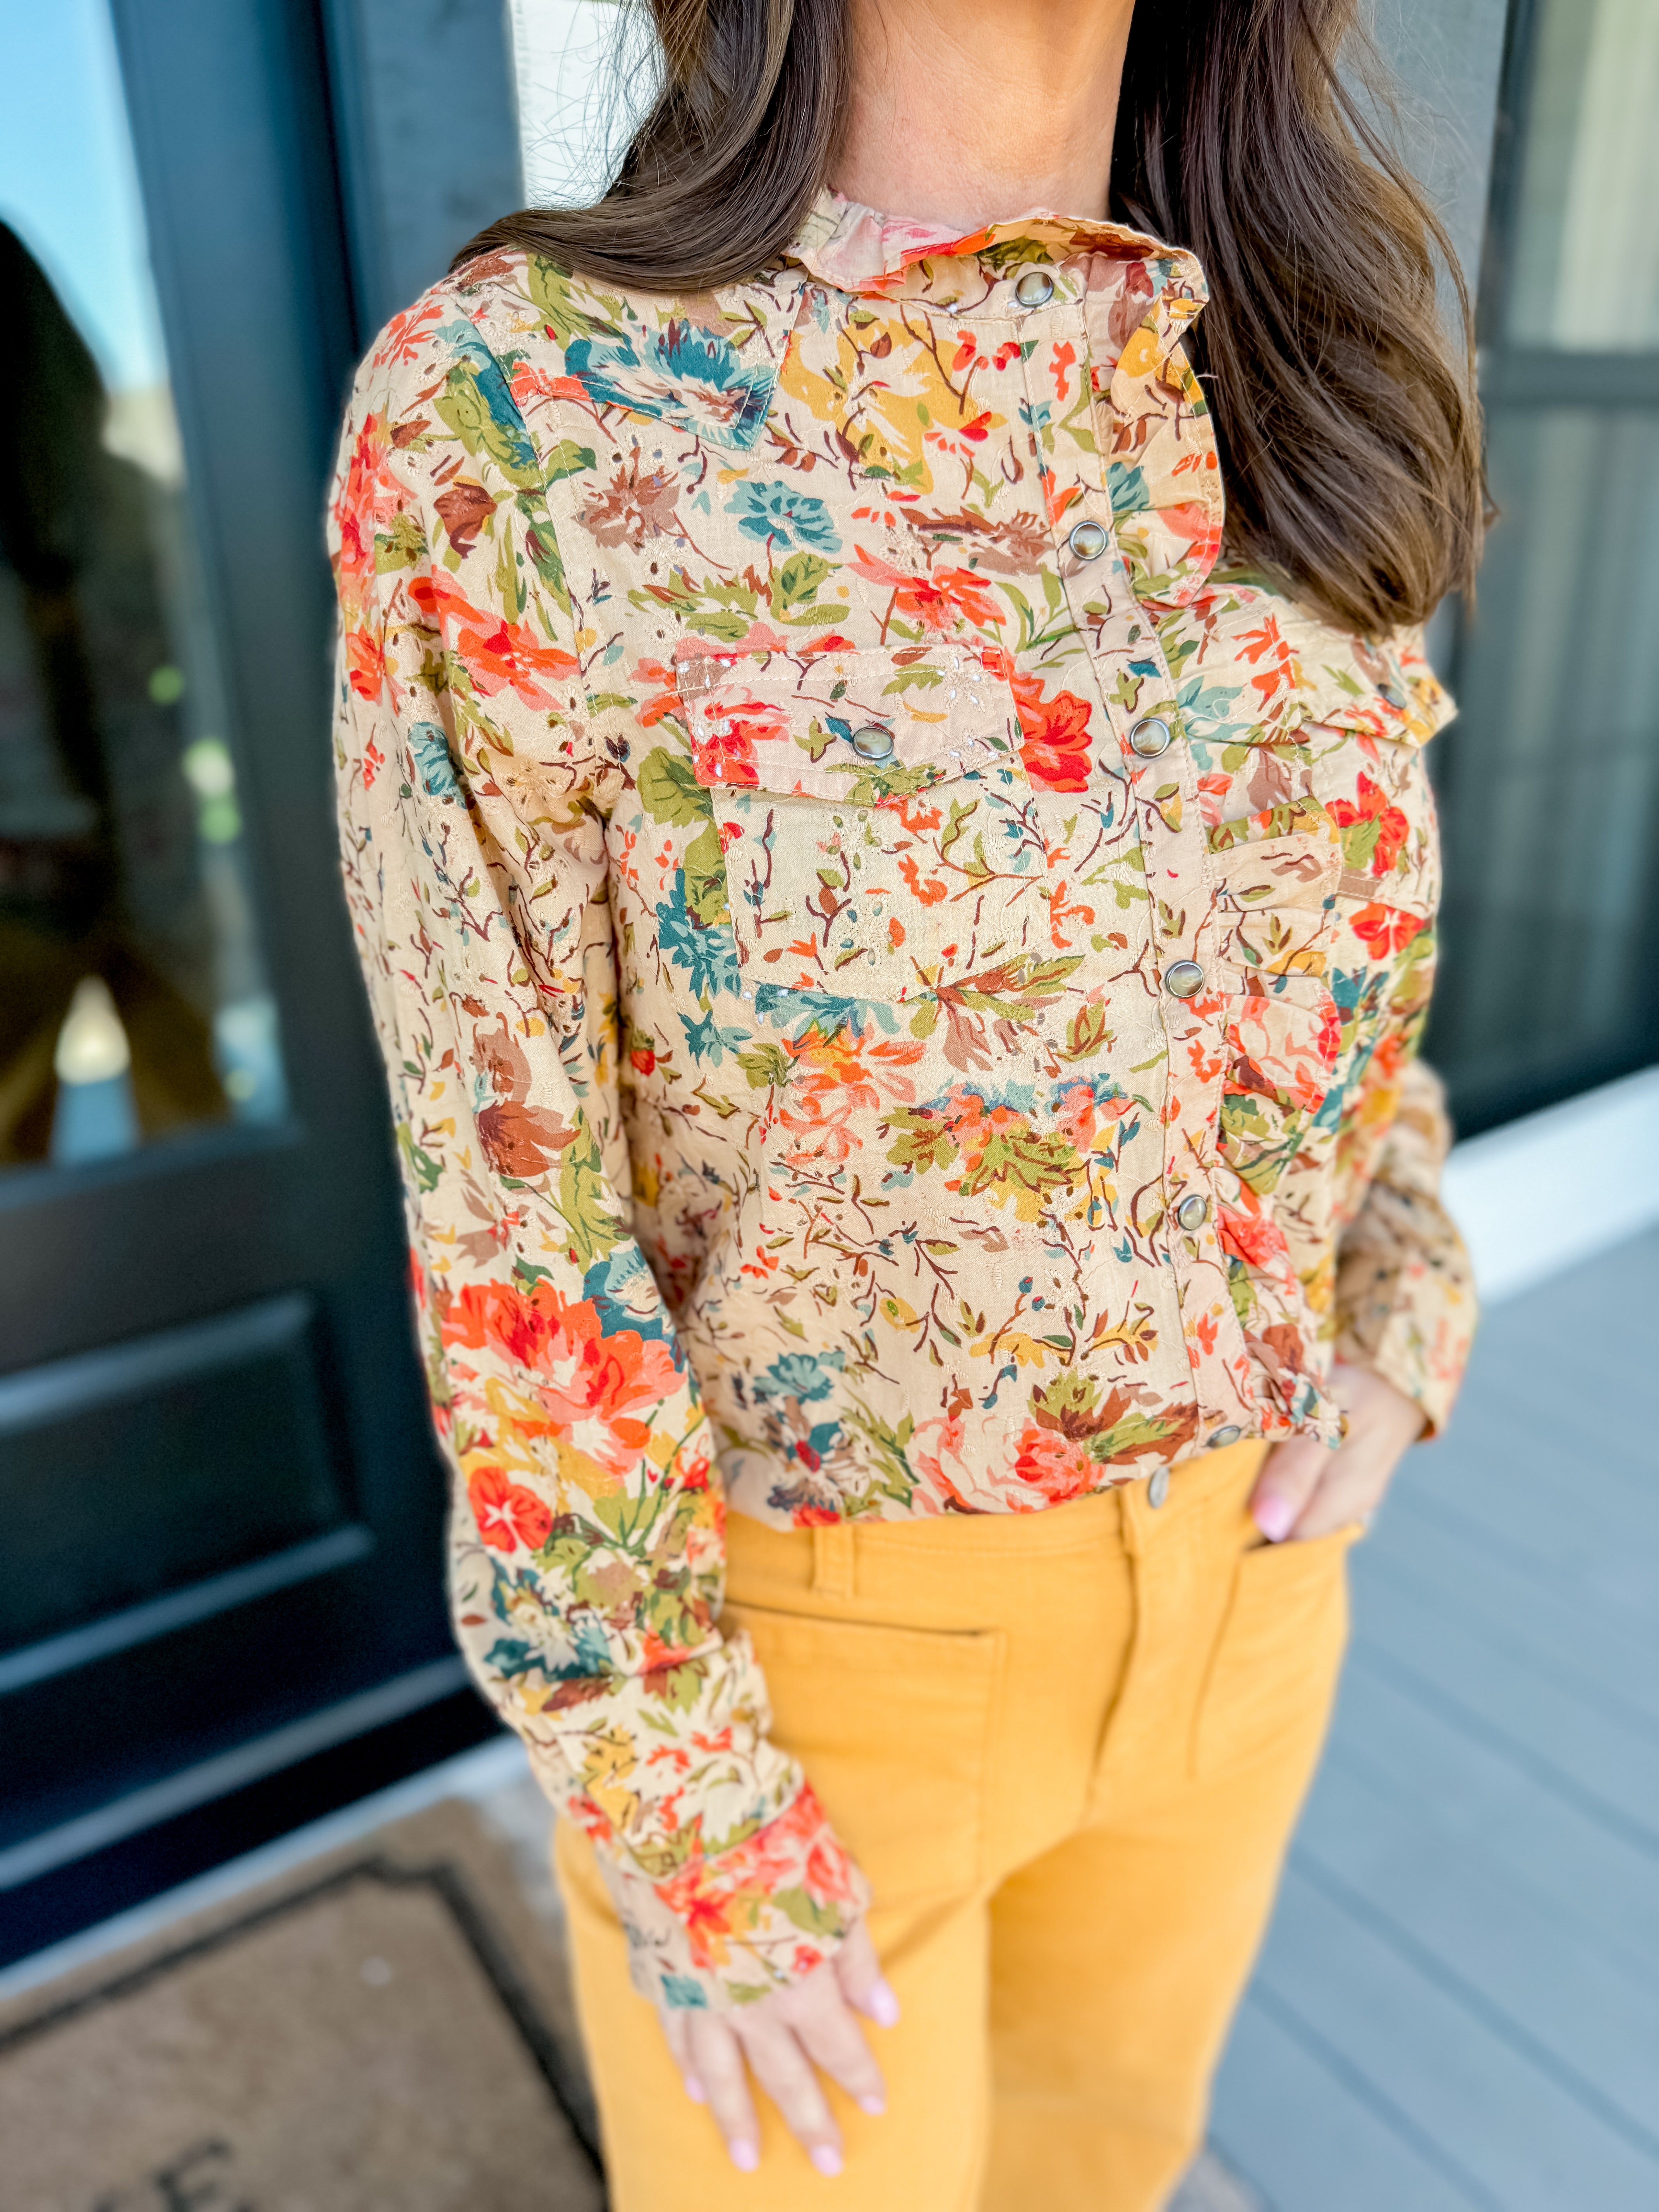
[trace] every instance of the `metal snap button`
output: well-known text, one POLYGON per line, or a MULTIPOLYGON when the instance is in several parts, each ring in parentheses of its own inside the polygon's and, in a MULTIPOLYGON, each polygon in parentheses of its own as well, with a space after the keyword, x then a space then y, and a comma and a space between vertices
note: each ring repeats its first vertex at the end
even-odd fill
POLYGON ((1147 716, 1136 720, 1128 732, 1128 741, 1132 750, 1141 757, 1150 759, 1161 756, 1169 747, 1172 736, 1169 723, 1160 716, 1147 716))
POLYGON ((1188 960, 1182 960, 1172 963, 1164 973, 1164 987, 1172 995, 1182 1000, 1191 999, 1203 989, 1206 979, 1203 969, 1197 963, 1188 960))
POLYGON ((1201 1194, 1191 1194, 1181 1200, 1176 1209, 1176 1219, 1182 1231, 1192 1232, 1202 1227, 1208 1217, 1209 1210, 1208 1201, 1201 1194))
POLYGON ((1170 1482, 1170 1472, 1167 1467, 1159 1467, 1149 1480, 1147 1490, 1147 1504, 1154 1510, 1161 1508, 1168 1497, 1170 1482))
POLYGON ((853 732, 850 742, 854 751, 865 761, 880 763, 890 758, 895 749, 891 731, 874 724, 863 726, 853 732))
POLYGON ((1242 1429, 1237 1425, 1225 1424, 1213 1431, 1209 1440, 1210 1449, 1224 1449, 1238 1442, 1242 1435, 1242 1429))
POLYGON ((1030 268, 1023 273, 1015 285, 1015 298, 1022 307, 1034 309, 1048 304, 1054 295, 1054 287, 1052 276, 1042 268, 1030 268))
POLYGON ((1084 520, 1078 522, 1069 533, 1067 543, 1074 556, 1081 561, 1091 562, 1099 557, 1108 544, 1108 534, 1103 526, 1097 520, 1084 520))

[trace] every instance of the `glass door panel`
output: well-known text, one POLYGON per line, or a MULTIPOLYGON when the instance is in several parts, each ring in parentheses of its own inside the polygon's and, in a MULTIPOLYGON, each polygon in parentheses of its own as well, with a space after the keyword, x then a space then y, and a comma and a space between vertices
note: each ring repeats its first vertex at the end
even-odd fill
POLYGON ((1659 11, 1650 0, 1543 0, 1537 10, 1518 190, 1505 337, 1513 344, 1585 350, 1641 349, 1659 346, 1659 11))
POLYGON ((0 128, 0 285, 11 305, 11 334, 0 364, 0 1167, 105 1157, 214 1121, 279 1120, 285 1097, 276 1024, 251 899, 232 725, 188 513, 183 459, 106 0, 66 0, 10 19, 0 128))

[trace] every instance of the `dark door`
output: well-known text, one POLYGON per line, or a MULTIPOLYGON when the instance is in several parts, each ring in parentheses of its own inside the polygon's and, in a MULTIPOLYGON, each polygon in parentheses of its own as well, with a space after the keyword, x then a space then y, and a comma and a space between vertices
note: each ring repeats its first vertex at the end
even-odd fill
POLYGON ((381 1075, 363 1014, 331 830, 327 583, 320 555, 322 489, 356 337, 319 20, 285 0, 72 0, 9 13, 0 200, 0 1885, 11 1892, 10 1954, 56 1933, 41 1886, 63 1869, 319 1747, 460 1691, 437 1570, 442 1492, 409 1327, 381 1075))
POLYGON ((1645 0, 1515 0, 1481 297, 1481 355, 1492 490, 1504 512, 1488 544, 1476 615, 1463 626, 1452 673, 1462 715, 1432 756, 1440 782, 1446 848, 1445 953, 1428 1051, 1447 1075, 1460 1127, 1467 1134, 1659 1060, 1659 13, 1645 0))

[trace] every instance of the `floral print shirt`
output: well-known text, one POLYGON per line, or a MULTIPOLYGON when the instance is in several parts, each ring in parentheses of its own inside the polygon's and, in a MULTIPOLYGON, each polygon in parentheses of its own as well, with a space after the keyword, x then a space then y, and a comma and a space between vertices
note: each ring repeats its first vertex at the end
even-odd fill
POLYGON ((1327 1381, 1333 1350, 1376 1370, 1442 1420, 1462 1367, 1474 1315, 1467 1263, 1435 1193, 1446 1136, 1434 1081, 1413 1060, 1433 963, 1437 848, 1423 746, 1451 711, 1413 636, 1349 636, 1252 575, 1218 569, 1224 501, 1211 422, 1181 343, 1206 296, 1191 256, 1116 226, 1036 214, 957 238, 827 198, 781 264, 751 283, 684 300, 623 294, 523 255, 477 259, 386 328, 356 386, 331 514, 343 629, 336 757, 347 886, 392 1088, 432 1398, 457 1478, 453 1589, 463 1647, 560 1803, 598 1839, 645 1990, 669 2004, 738 2003, 811 1968, 864 1904, 863 1886, 796 1765, 768 1741, 765 1692, 744 1637, 719 1633, 724 1512, 801 1527, 849 1517, 1041 1510, 1238 1438, 1340 1434, 1327 1381))

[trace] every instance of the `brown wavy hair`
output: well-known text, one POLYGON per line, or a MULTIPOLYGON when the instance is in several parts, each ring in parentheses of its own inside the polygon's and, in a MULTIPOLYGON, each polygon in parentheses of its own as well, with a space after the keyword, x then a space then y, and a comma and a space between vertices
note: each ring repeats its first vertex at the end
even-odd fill
MULTIPOLYGON (((1267 574, 1343 624, 1375 635, 1426 618, 1448 591, 1471 591, 1486 511, 1468 295, 1445 230, 1376 122, 1381 65, 1357 27, 1358 0, 1183 0, 1140 7, 1132 20, 1111 173, 1115 216, 1195 252, 1208 277, 1211 301, 1188 343, 1214 416, 1228 492, 1225 558, 1267 574), (1449 343, 1436 296, 1442 268, 1459 305, 1462 357, 1449 343)), ((583 209, 526 210, 495 222, 464 248, 454 266, 486 252, 526 250, 605 282, 663 294, 693 292, 752 277, 777 263, 833 169, 852 76, 847 0, 649 0, 663 57, 660 88, 605 198, 583 209)))

